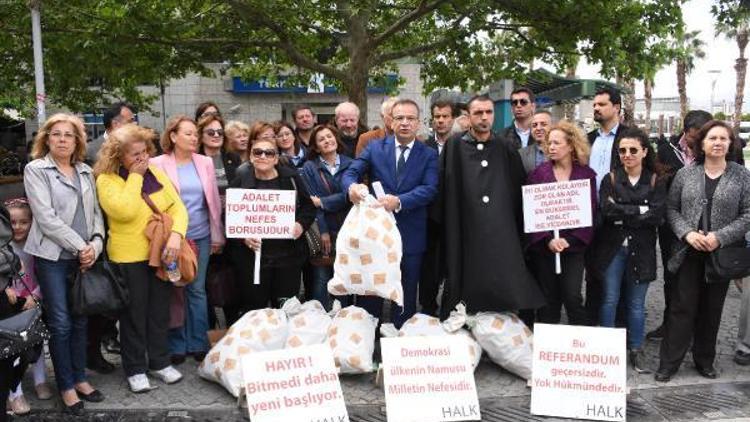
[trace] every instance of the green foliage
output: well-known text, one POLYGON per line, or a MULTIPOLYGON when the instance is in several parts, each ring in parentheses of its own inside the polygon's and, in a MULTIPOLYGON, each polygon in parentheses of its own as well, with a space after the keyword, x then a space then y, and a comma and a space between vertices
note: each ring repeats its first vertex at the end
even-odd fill
POLYGON ((719 111, 719 112, 714 113, 713 117, 715 118, 713 119, 724 121, 728 120, 728 115, 723 112, 719 111))
MULTIPOLYGON (((680 26, 682 0, 645 1, 573 0, 227 0, 52 0, 43 2, 42 14, 47 92, 50 101, 77 110, 88 110, 122 97, 144 107, 154 99, 137 89, 143 85, 155 85, 194 72, 209 73, 203 63, 225 63, 223 70, 246 79, 274 78, 285 74, 285 84, 316 85, 321 75, 349 94, 350 98, 362 105, 367 80, 380 80, 394 69, 397 59, 411 57, 422 61, 426 92, 442 87, 478 90, 503 77, 523 79, 535 58, 562 67, 570 65, 573 57, 584 56, 589 62, 601 64, 604 76, 618 75, 641 79, 672 54, 664 40, 680 26)), ((0 101, 27 109, 33 102, 33 71, 30 14, 24 1, 1 2, 0 12, 0 101)))

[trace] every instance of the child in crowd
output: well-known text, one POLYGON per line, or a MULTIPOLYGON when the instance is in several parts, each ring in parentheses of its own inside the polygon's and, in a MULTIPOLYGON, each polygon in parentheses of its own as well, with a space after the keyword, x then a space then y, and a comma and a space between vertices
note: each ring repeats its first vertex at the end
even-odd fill
MULTIPOLYGON (((24 246, 29 233, 32 221, 31 210, 26 198, 17 198, 5 201, 5 206, 9 212, 13 233, 11 244, 12 249, 21 261, 22 269, 22 280, 13 280, 12 288, 8 293, 11 304, 20 301, 24 301, 23 309, 28 309, 35 306, 35 302, 31 296, 37 299, 41 298, 41 292, 34 276, 34 265, 33 256, 24 253, 24 246)), ((30 365, 38 353, 38 358, 32 366, 32 373, 37 397, 42 400, 46 400, 52 398, 52 391, 46 381, 46 372, 44 355, 41 351, 41 344, 37 353, 27 353, 20 358, 27 359, 30 365)), ((16 389, 10 392, 7 407, 17 415, 25 414, 30 412, 30 407, 23 394, 20 382, 16 389)))

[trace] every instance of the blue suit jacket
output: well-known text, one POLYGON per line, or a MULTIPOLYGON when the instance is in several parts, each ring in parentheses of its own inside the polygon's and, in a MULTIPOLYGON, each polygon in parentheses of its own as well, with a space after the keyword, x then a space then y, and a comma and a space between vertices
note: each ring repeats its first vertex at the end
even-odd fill
POLYGON ((401 203, 401 210, 395 214, 397 223, 402 239, 404 254, 420 254, 426 250, 426 231, 428 208, 437 193, 439 175, 437 152, 419 141, 415 141, 404 168, 400 182, 396 177, 396 152, 395 139, 392 135, 383 139, 371 141, 362 153, 344 172, 342 183, 343 191, 347 193, 351 184, 358 183, 366 174, 371 182, 380 181, 386 194, 398 196, 401 203))

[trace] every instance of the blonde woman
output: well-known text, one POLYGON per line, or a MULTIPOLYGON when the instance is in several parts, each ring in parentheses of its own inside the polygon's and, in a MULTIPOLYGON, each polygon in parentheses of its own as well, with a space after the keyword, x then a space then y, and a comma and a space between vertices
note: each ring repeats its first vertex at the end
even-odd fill
POLYGON ((120 317, 122 365, 131 391, 135 393, 145 392, 151 389, 146 372, 168 384, 178 382, 183 376, 170 365, 168 341, 169 317, 169 304, 172 284, 157 279, 153 268, 148 265, 150 245, 144 232, 153 212, 145 199, 146 195, 161 211, 171 216, 173 221, 172 232, 166 245, 165 262, 174 260, 179 252, 181 241, 187 231, 188 219, 187 212, 179 196, 166 174, 157 168, 149 165, 149 158, 155 149, 151 140, 156 136, 152 130, 134 125, 127 125, 112 132, 103 146, 94 170, 100 204, 107 218, 109 233, 107 248, 110 260, 118 264, 127 283, 130 296, 129 307, 120 317))
POLYGON ((249 160, 249 151, 250 127, 246 124, 240 121, 232 120, 225 125, 225 138, 226 142, 225 146, 227 151, 232 152, 238 155, 243 163, 249 160))
POLYGON ((67 301, 69 286, 68 278, 92 266, 103 249, 104 229, 102 214, 98 202, 92 169, 83 162, 86 156, 86 134, 83 123, 78 117, 63 113, 50 116, 36 135, 32 151, 33 160, 24 169, 24 185, 34 217, 24 251, 35 257, 37 279, 42 291, 51 338, 49 343, 57 384, 66 412, 76 415, 83 415, 83 401, 99 402, 104 400, 104 395, 94 389, 88 381, 85 374, 86 353, 87 317, 70 314, 67 301))
MULTIPOLYGON (((586 317, 581 289, 584 266, 584 252, 593 239, 594 231, 592 226, 560 231, 559 238, 554 238, 552 231, 529 234, 529 255, 532 263, 531 268, 544 293, 547 304, 537 311, 536 320, 542 323, 558 324, 561 319, 561 308, 564 304, 569 325, 585 325, 586 317), (555 274, 555 253, 561 253, 562 274, 555 274)), ((593 213, 596 208, 596 193, 595 172, 587 165, 589 156, 589 145, 582 131, 569 122, 561 121, 548 132, 542 147, 549 160, 539 165, 528 175, 528 184, 535 184, 559 182, 574 180, 589 180, 591 207, 593 213)))

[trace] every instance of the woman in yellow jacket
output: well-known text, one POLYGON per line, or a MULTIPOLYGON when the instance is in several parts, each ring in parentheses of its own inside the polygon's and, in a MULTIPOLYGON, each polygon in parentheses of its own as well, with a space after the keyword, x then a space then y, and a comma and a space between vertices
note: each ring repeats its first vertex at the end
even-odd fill
POLYGON ((183 376, 170 365, 168 345, 169 307, 171 284, 156 278, 154 268, 148 266, 149 242, 144 232, 153 212, 144 199, 144 194, 148 196, 158 209, 170 215, 173 220, 172 231, 161 259, 167 264, 177 258, 181 241, 187 231, 188 217, 186 209, 168 177, 160 170, 148 164, 150 155, 155 150, 152 141, 156 136, 152 130, 130 124, 119 128, 111 133, 103 145, 94 170, 99 201, 108 221, 108 235, 107 250, 110 260, 118 264, 129 288, 130 306, 120 317, 122 363, 131 391, 136 393, 149 391, 151 387, 146 372, 168 384, 178 382, 183 376))

